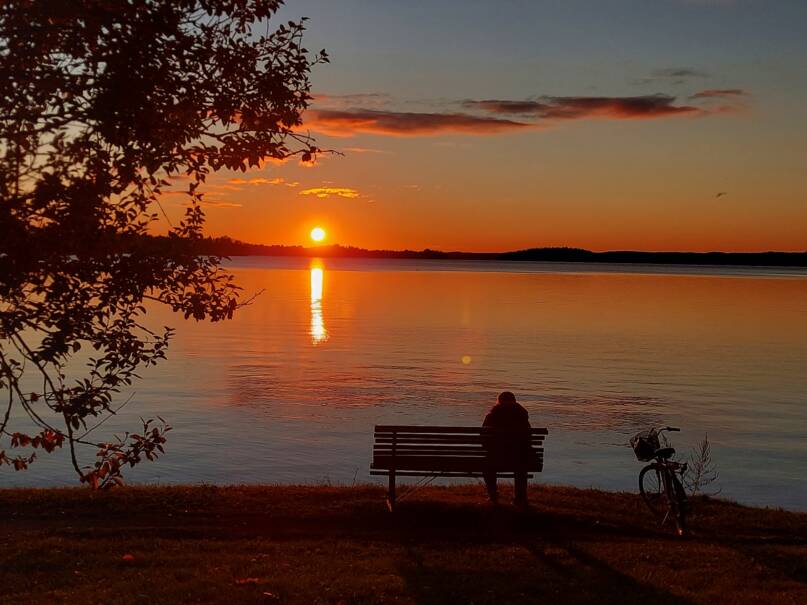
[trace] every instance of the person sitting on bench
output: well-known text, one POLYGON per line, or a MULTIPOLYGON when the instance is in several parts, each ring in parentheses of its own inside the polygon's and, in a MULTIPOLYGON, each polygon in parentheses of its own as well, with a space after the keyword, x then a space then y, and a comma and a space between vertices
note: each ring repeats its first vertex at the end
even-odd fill
POLYGON ((525 430, 524 439, 516 438, 511 434, 500 437, 492 436, 487 443, 488 459, 491 468, 483 473, 490 500, 495 505, 498 501, 497 479, 496 470, 514 470, 514 505, 527 506, 527 478, 526 463, 529 452, 529 433, 530 425, 527 410, 517 402, 515 395, 511 392, 506 391, 499 394, 497 402, 485 417, 483 427, 507 431, 516 431, 525 430))

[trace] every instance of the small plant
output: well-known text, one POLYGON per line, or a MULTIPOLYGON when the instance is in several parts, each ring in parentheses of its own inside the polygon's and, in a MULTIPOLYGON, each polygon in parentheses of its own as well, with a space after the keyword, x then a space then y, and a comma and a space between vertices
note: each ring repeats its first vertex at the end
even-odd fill
MULTIPOLYGON (((706 433, 703 439, 697 448, 693 449, 689 457, 687 470, 683 477, 684 484, 690 496, 694 496, 698 494, 705 494, 705 488, 715 483, 719 478, 719 473, 711 454, 711 446, 706 433)), ((719 489, 705 495, 716 495, 720 493, 719 489)))

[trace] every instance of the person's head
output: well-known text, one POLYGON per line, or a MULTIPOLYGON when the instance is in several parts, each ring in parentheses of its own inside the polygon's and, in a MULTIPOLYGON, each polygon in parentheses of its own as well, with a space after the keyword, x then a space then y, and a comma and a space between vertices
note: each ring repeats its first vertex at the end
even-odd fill
POLYGON ((498 396, 497 401, 499 404, 508 405, 516 403, 516 397, 512 392, 507 391, 501 392, 498 396))

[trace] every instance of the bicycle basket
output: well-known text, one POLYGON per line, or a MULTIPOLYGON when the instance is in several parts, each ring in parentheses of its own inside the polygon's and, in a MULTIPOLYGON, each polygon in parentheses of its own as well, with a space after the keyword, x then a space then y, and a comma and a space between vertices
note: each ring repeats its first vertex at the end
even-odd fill
POLYGON ((641 432, 631 438, 630 443, 638 460, 641 461, 649 461, 653 459, 655 453, 660 447, 660 442, 657 433, 653 430, 641 432))

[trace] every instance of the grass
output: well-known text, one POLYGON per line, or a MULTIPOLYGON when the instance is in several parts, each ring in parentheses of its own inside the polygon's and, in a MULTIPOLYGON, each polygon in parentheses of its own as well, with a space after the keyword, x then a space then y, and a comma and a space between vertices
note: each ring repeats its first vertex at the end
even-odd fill
POLYGON ((393 516, 384 508, 384 490, 374 487, 133 487, 102 493, 82 489, 0 490, 0 603, 156 604, 169 603, 271 604, 278 603, 642 603, 807 603, 807 514, 745 507, 725 501, 701 499, 694 502, 693 537, 678 540, 669 528, 658 528, 636 495, 557 487, 531 487, 532 511, 520 512, 506 506, 495 509, 486 504, 481 485, 428 487, 402 503, 393 516))

